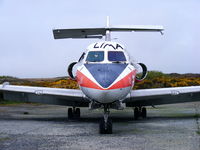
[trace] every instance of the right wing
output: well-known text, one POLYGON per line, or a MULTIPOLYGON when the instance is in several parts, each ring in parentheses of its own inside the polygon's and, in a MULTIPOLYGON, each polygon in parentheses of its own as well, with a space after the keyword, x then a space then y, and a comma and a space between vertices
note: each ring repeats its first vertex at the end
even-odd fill
POLYGON ((171 104, 178 103, 189 102, 200 101, 200 86, 191 86, 187 87, 181 87, 163 88, 147 89, 133 90, 131 91, 130 96, 125 99, 124 101, 128 107, 143 106, 150 106, 166 104, 171 104))
POLYGON ((3 83, 5 84, 0 85, 0 93, 3 99, 13 101, 29 102, 33 102, 49 104, 62 105, 69 106, 84 107, 88 107, 89 103, 89 101, 90 100, 86 99, 81 90, 70 89, 52 88, 42 87, 22 86, 9 85, 8 83, 3 83))

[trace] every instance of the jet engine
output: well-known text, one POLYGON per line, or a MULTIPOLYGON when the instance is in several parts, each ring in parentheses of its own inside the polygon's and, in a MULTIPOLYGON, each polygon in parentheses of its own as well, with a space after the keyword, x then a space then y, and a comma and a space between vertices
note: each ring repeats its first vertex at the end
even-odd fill
POLYGON ((75 80, 75 76, 73 74, 73 67, 78 63, 76 62, 72 62, 68 67, 68 73, 71 79, 75 80))
POLYGON ((147 74, 147 68, 145 64, 141 63, 137 63, 137 65, 139 65, 142 69, 142 73, 137 74, 140 76, 136 76, 136 82, 140 82, 146 78, 147 74))

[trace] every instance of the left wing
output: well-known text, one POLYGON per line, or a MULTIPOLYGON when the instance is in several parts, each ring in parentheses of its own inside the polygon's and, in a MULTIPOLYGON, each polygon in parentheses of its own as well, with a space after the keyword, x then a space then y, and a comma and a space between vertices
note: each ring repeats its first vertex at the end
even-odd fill
POLYGON ((84 107, 88 107, 89 102, 88 98, 87 100, 81 91, 81 90, 70 89, 52 88, 40 87, 24 86, 20 86, 10 85, 7 83, 3 83, 5 84, 0 85, 0 94, 2 94, 3 99, 12 101, 31 102, 35 102, 49 104, 62 105, 69 106, 84 107))
POLYGON ((181 103, 185 102, 189 102, 200 101, 200 86, 192 86, 188 87, 183 87, 165 88, 147 89, 137 90, 133 90, 130 94, 124 101, 125 102, 127 107, 142 106, 150 106, 166 104, 181 103))

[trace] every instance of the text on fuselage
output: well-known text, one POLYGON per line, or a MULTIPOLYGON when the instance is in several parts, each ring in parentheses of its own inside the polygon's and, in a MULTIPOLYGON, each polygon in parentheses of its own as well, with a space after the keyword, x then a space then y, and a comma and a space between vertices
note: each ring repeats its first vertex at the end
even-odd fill
POLYGON ((102 43, 96 43, 94 46, 94 48, 101 48, 105 49, 107 47, 111 47, 116 50, 119 48, 123 49, 123 47, 122 46, 118 44, 114 44, 102 43))

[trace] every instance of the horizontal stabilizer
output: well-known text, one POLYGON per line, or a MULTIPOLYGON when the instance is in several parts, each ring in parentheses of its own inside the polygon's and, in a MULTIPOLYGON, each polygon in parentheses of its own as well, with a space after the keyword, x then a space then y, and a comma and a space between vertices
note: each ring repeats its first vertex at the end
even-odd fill
POLYGON ((106 31, 116 32, 117 31, 135 31, 148 32, 146 31, 153 32, 161 32, 164 30, 162 26, 153 26, 139 25, 136 25, 132 26, 117 26, 101 28, 86 28, 68 29, 57 29, 53 30, 54 37, 55 39, 72 38, 101 38, 106 35, 106 31))
POLYGON ((136 31, 134 32, 139 31, 144 31, 157 32, 161 32, 165 29, 161 26, 146 25, 133 25, 131 26, 116 26, 112 27, 110 31, 136 31))
POLYGON ((80 29, 57 29, 53 30, 54 38, 56 39, 71 38, 102 38, 102 36, 104 36, 106 32, 104 28, 82 28, 80 29))

